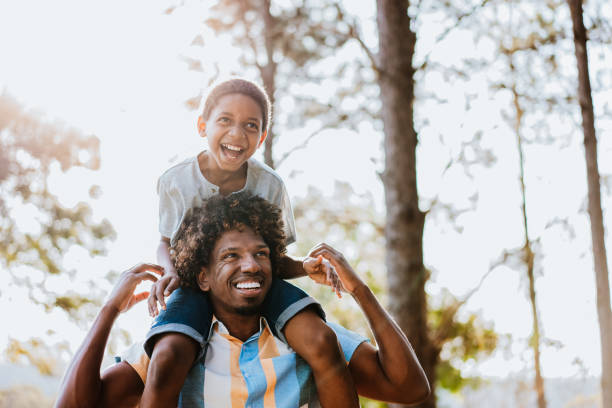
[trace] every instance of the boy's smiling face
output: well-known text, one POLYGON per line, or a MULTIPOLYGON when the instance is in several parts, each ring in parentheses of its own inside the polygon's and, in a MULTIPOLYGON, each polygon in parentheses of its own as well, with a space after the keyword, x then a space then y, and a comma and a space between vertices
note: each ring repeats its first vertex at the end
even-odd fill
POLYGON ((208 138, 210 156, 214 163, 210 163, 220 170, 234 172, 240 170, 241 166, 250 158, 265 139, 266 134, 262 131, 263 113, 257 102, 249 96, 238 93, 223 95, 210 113, 209 118, 204 118, 205 126, 200 128, 200 136, 208 138))

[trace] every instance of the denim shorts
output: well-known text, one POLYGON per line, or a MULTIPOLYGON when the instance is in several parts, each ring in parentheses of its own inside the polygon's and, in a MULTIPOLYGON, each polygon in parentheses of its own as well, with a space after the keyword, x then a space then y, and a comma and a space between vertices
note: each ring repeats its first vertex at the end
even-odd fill
MULTIPOLYGON (((175 290, 166 301, 166 310, 162 310, 154 321, 150 330, 147 334, 144 345, 146 353, 151 356, 154 344, 151 340, 159 334, 172 332, 181 333, 195 340, 203 350, 209 336, 213 313, 208 294, 198 289, 182 287, 175 290)), ((266 319, 275 336, 286 342, 282 329, 289 320, 304 308, 311 306, 325 321, 325 314, 320 304, 301 289, 281 279, 274 278, 269 291, 262 306, 262 314, 266 319)))

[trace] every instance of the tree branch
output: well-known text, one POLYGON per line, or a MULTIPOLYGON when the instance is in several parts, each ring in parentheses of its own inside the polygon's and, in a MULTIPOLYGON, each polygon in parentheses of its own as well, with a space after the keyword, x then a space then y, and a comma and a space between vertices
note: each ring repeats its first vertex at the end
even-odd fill
MULTIPOLYGON (((448 27, 439 35, 435 41, 435 44, 439 44, 441 42, 449 35, 451 31, 459 26, 464 19, 471 16, 480 8, 484 7, 490 0, 482 0, 480 4, 472 7, 472 9, 467 12, 460 14, 457 18, 457 22, 453 25, 448 27)), ((431 50, 425 57, 423 63, 415 70, 419 71, 424 69, 428 65, 431 54, 431 50)))
POLYGON ((314 132, 309 135, 301 144, 295 146, 284 154, 280 159, 276 161, 276 168, 280 167, 283 162, 292 154, 299 150, 306 148, 308 144, 312 139, 323 131, 327 129, 331 128, 331 126, 323 126, 314 132))

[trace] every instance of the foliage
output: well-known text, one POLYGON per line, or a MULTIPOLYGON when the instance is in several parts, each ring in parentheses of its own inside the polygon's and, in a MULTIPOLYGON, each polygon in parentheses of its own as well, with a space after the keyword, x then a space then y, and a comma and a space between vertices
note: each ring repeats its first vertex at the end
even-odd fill
MULTIPOLYGON (((220 1, 210 8, 210 16, 205 22, 207 30, 212 30, 216 36, 228 36, 235 47, 239 49, 238 58, 242 69, 239 75, 258 77, 269 93, 274 106, 274 119, 264 147, 264 160, 270 167, 277 168, 295 151, 305 148, 311 139, 317 136, 324 130, 341 126, 353 129, 362 121, 374 117, 378 108, 376 101, 376 87, 372 84, 373 74, 359 57, 343 58, 346 43, 354 36, 354 28, 337 2, 303 0, 286 4, 261 0, 244 0, 240 1, 220 1), (290 144, 283 140, 284 149, 274 154, 272 146, 276 143, 275 133, 280 129, 285 133, 296 128, 300 130, 290 144), (330 80, 330 76, 321 72, 336 71, 332 76, 343 81, 330 80)), ((201 34, 197 34, 191 44, 194 54, 186 58, 190 69, 203 72, 212 81, 220 74, 227 75, 211 62, 201 34)), ((198 97, 188 100, 188 106, 196 108, 198 97)))
POLYGON ((99 168, 99 140, 94 136, 86 136, 75 130, 58 123, 45 122, 39 113, 26 111, 17 101, 7 94, 1 94, 0 100, 0 264, 8 274, 6 279, 29 289, 31 300, 42 305, 47 309, 60 308, 76 319, 78 310, 85 305, 96 301, 93 297, 69 293, 56 294, 48 290, 45 284, 49 276, 70 273, 62 266, 62 258, 72 246, 83 247, 92 256, 105 254, 105 241, 114 238, 114 230, 107 220, 95 222, 89 205, 81 202, 72 208, 65 207, 49 187, 48 178, 53 174, 66 171, 76 166, 93 170, 99 168), (41 273, 43 279, 34 279, 41 273))
POLYGON ((0 408, 12 408, 16 407, 23 408, 51 408, 54 403, 53 399, 45 395, 36 387, 27 385, 20 385, 0 390, 0 408))
POLYGON ((39 338, 32 338, 24 342, 9 338, 9 343, 7 348, 5 354, 9 362, 14 363, 19 363, 25 360, 32 366, 36 368, 42 375, 51 376, 56 376, 60 375, 63 369, 61 354, 69 351, 67 342, 50 346, 39 338))
MULTIPOLYGON (((384 217, 375 207, 372 197, 368 195, 356 195, 349 184, 337 182, 333 194, 329 197, 311 186, 306 196, 296 201, 294 209, 299 237, 296 255, 304 256, 313 245, 323 240, 341 250, 349 262, 384 303, 386 299, 386 282, 384 260, 384 217)), ((428 320, 435 347, 439 350, 440 360, 437 370, 439 386, 455 392, 467 385, 479 386, 478 380, 464 375, 461 370, 466 362, 485 358, 493 352, 497 346, 498 336, 490 323, 483 322, 476 314, 466 313, 458 317, 458 312, 467 299, 459 300, 446 290, 442 295, 431 301, 428 320)), ((348 328, 372 338, 371 333, 365 329, 368 325, 357 305, 351 300, 338 300, 328 288, 304 280, 297 283, 319 300, 330 318, 348 328)))

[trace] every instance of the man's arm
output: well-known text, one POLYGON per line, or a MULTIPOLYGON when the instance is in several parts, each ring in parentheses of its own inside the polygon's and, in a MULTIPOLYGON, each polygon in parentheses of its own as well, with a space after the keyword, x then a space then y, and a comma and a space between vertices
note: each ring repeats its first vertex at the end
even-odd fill
POLYGON ((144 280, 157 280, 148 271, 162 274, 162 267, 151 264, 140 264, 123 273, 108 299, 96 318, 91 328, 68 368, 55 407, 132 407, 137 404, 143 389, 143 382, 133 368, 126 363, 117 364, 109 369, 101 376, 100 370, 105 347, 113 324, 120 312, 128 310, 131 306, 147 297, 148 293, 133 294, 136 286, 144 280))
POLYGON ((368 286, 359 278, 342 254, 327 244, 319 244, 309 254, 310 258, 304 263, 314 262, 317 257, 321 256, 328 260, 334 267, 346 291, 350 293, 361 307, 373 332, 378 348, 364 342, 357 348, 352 357, 349 366, 356 387, 359 394, 369 398, 405 404, 419 403, 425 400, 430 394, 430 387, 424 372, 408 340, 401 330, 391 317, 382 307, 368 286))

